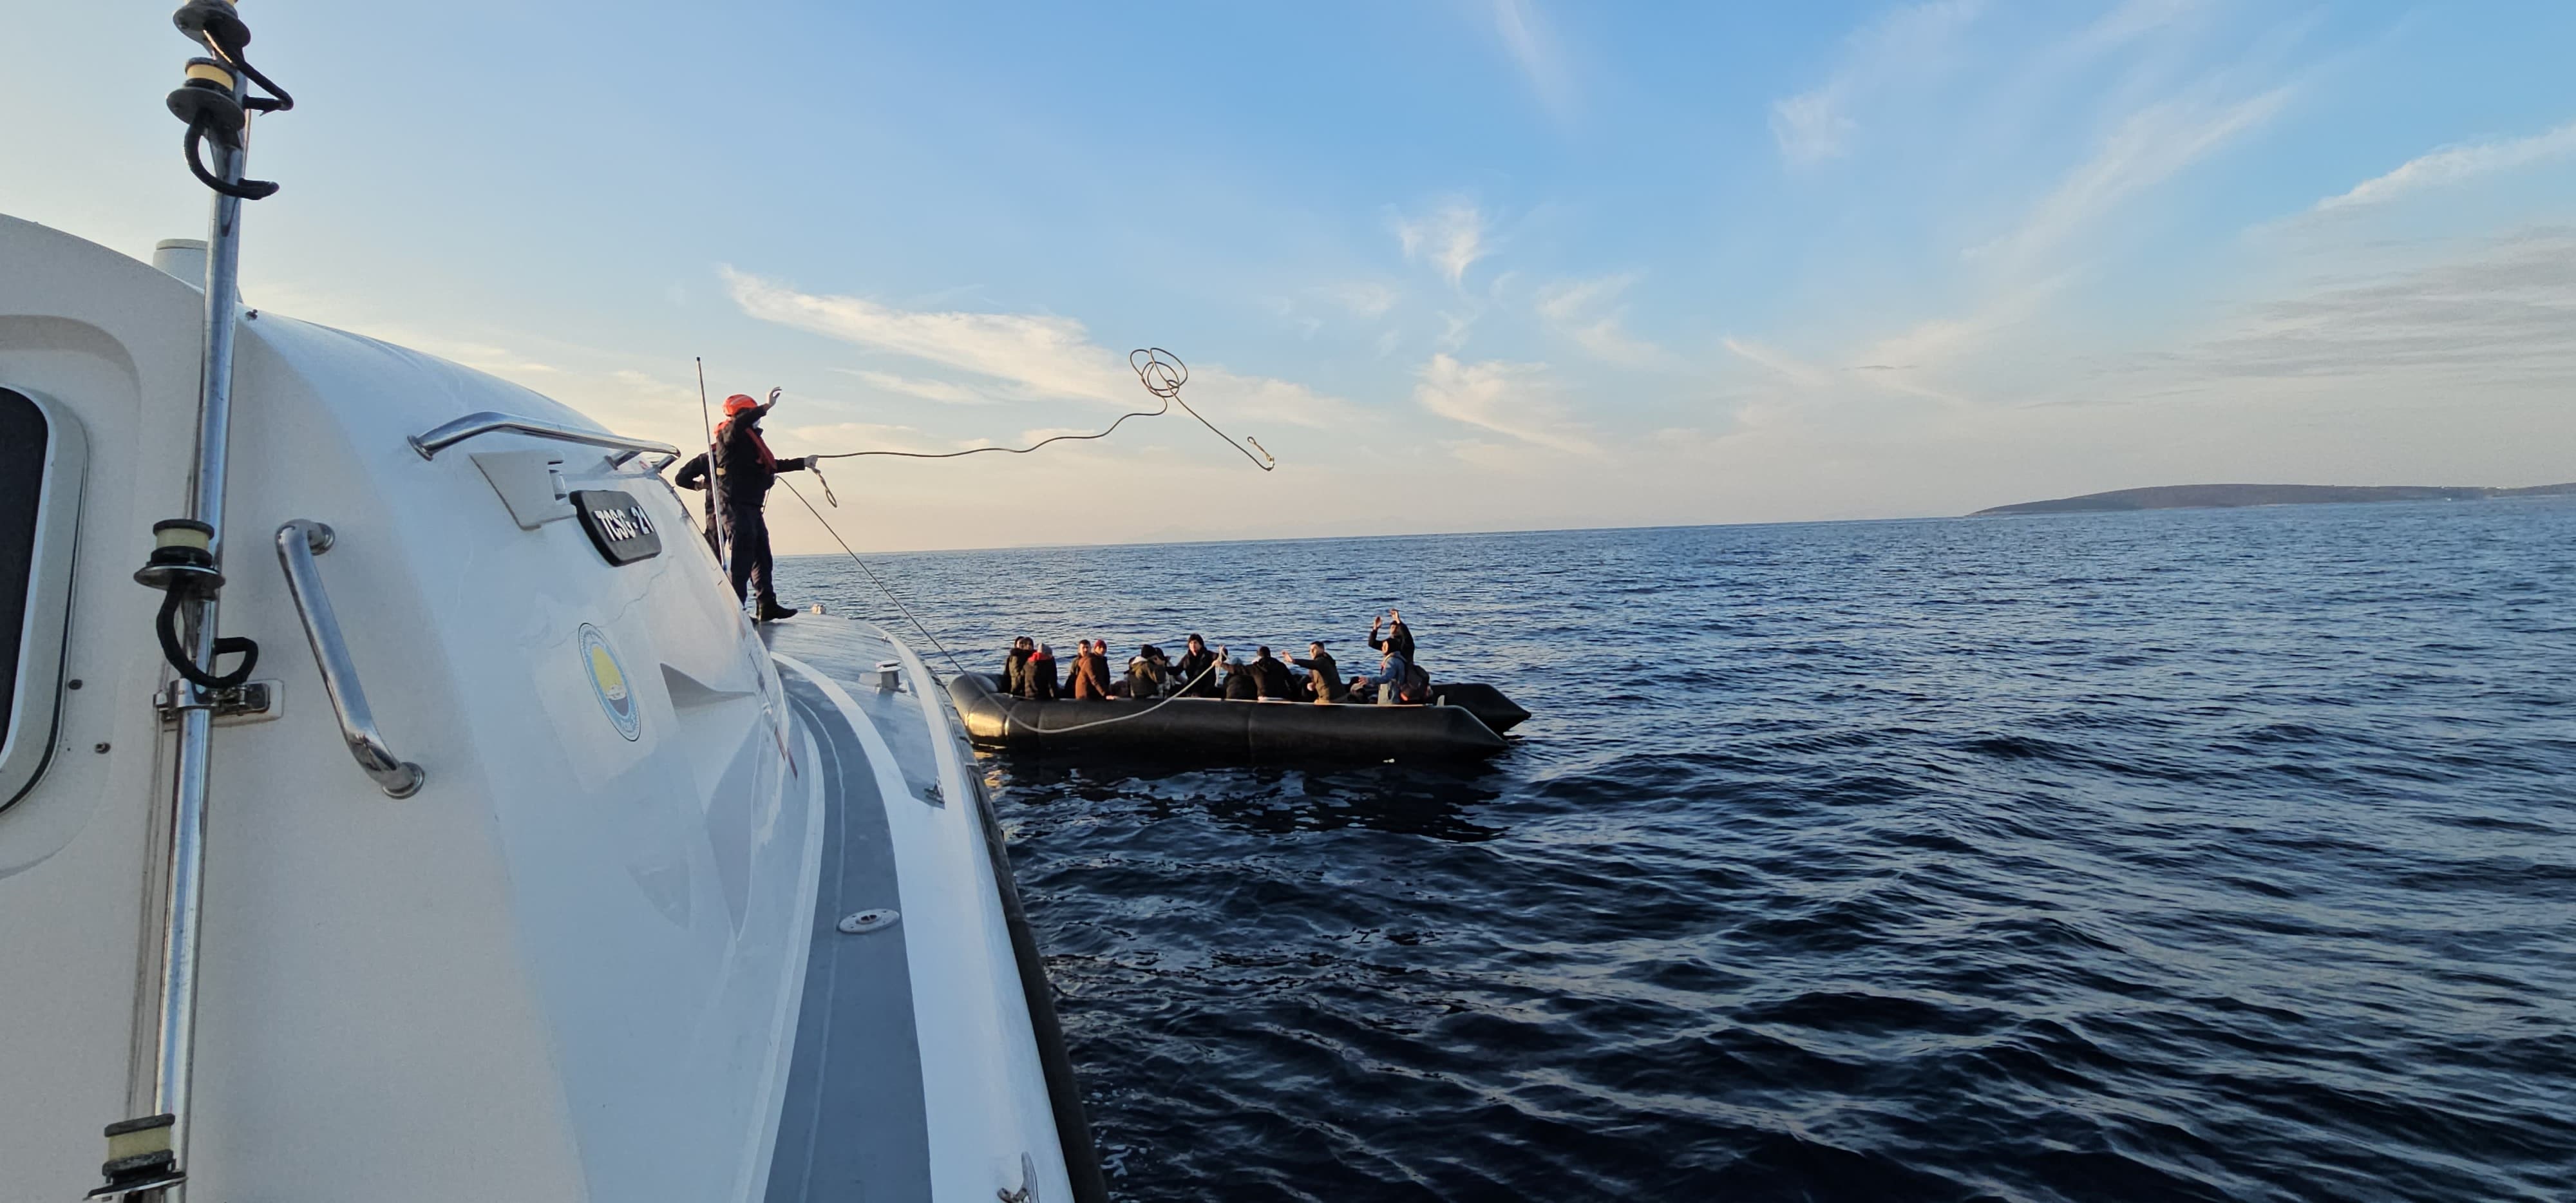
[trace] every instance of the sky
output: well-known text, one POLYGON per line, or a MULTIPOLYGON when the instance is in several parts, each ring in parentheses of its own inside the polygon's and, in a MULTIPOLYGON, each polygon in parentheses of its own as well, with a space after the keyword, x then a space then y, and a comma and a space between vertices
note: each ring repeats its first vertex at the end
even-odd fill
MULTIPOLYGON (((254 59, 300 102, 257 128, 251 174, 285 185, 247 218, 242 287, 250 304, 411 345, 540 390, 624 433, 702 442, 693 356, 714 393, 786 391, 766 429, 778 454, 1019 444, 1155 405, 1125 364, 1131 347, 1168 347, 1190 365, 1185 401, 1278 457, 1266 475, 1179 412, 1029 456, 831 461, 832 525, 862 550, 1927 516, 2119 487, 2206 482, 2532 485, 2576 478, 2576 4, 2197 1, 1647 4, 1523 0, 1091 6, 963 3, 442 3, 429 21, 416 6, 244 0, 254 59)), ((206 194, 186 176, 162 99, 188 52, 162 2, 35 5, 9 19, 19 54, 0 88, 0 209, 143 257, 158 238, 203 236, 206 194)), ((771 507, 781 552, 829 551, 830 538, 787 497, 771 507)))

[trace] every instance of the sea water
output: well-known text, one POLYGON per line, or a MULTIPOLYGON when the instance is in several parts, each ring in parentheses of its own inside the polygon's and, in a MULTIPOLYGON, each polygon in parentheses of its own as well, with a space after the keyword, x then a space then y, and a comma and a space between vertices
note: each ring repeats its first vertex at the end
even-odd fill
MULTIPOLYGON (((1117 1194, 1130 1199, 2576 1199, 2576 500, 2532 500, 888 555, 871 561, 967 668, 997 670, 1008 636, 1108 638, 1119 666, 1141 641, 1177 651, 1183 634, 1291 655, 1319 636, 1355 671, 1371 615, 1400 606, 1434 677, 1494 682, 1536 715, 1485 765, 1198 768, 984 760, 1117 1194)), ((845 559, 786 561, 787 594, 920 636, 845 559)), ((866 514, 835 516, 863 544, 866 514)))

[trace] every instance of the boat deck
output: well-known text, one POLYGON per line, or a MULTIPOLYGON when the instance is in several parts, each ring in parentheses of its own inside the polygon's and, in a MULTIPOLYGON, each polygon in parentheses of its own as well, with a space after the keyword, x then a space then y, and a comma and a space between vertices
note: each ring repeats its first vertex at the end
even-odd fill
POLYGON ((817 615, 759 627, 783 684, 796 729, 806 739, 827 815, 805 988, 765 1198, 771 1203, 834 1203, 875 1198, 1003 1197, 1032 1186, 1037 1198, 1102 1199, 1096 1160, 1055 1020, 1042 962, 1021 916, 998 829, 936 680, 921 662, 872 625, 817 615))
POLYGON ((811 734, 814 763, 827 803, 821 872, 804 995, 766 1198, 774 1203, 843 1199, 932 1197, 925 1093, 905 928, 899 920, 873 932, 844 936, 836 926, 845 915, 900 910, 898 865, 875 763, 865 742, 821 686, 795 671, 781 677, 799 728, 811 734))

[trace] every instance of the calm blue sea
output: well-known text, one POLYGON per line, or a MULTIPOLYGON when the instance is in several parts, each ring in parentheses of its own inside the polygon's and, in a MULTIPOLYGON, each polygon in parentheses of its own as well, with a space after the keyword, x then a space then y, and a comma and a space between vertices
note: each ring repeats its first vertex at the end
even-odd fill
MULTIPOLYGON (((1173 647, 1192 629, 1239 647, 1330 638, 1354 662, 1371 613, 1400 605, 1435 676, 1492 681, 1534 712, 1511 752, 1479 768, 1189 769, 986 761, 1117 1192, 1131 1200, 1270 1199, 2576 1199, 2576 501, 2538 500, 900 555, 870 561, 971 668, 994 669, 1008 635, 1173 647)), ((846 559, 801 558, 783 566, 789 600, 900 622, 846 559)), ((868 516, 844 510, 834 520, 864 544, 868 516)))

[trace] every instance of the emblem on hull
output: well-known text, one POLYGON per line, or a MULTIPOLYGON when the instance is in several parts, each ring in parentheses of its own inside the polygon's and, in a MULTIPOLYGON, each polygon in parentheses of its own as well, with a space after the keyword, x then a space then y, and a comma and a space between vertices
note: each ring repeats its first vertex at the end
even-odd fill
POLYGON ((605 713, 621 735, 630 742, 640 737, 640 709, 621 663, 602 632, 587 623, 580 625, 578 642, 593 689, 605 713))

